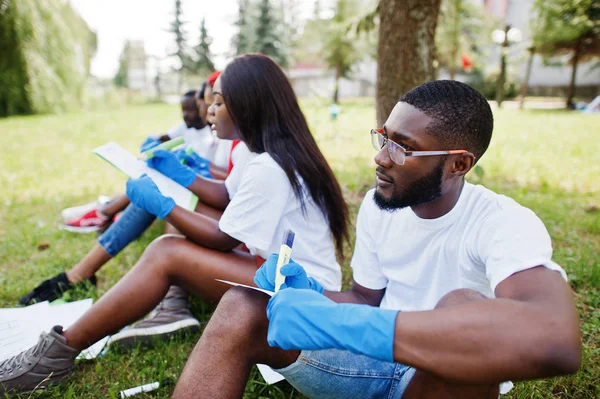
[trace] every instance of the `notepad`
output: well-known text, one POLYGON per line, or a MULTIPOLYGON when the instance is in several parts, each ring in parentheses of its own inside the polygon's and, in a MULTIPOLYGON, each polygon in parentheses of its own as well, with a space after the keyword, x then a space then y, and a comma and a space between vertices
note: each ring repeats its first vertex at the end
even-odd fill
POLYGON ((115 142, 110 142, 93 150, 94 153, 131 178, 138 178, 143 174, 148 175, 154 182, 157 186, 160 192, 165 196, 171 197, 177 205, 188 210, 194 211, 198 202, 198 197, 189 190, 153 168, 148 167, 146 163, 133 155, 115 142))
MULTIPOLYGON (((6 308, 0 309, 0 361, 16 355, 36 345, 42 332, 48 332, 56 325, 61 325, 65 330, 69 327, 87 311, 93 304, 92 298, 59 305, 50 305, 48 301, 22 308, 6 308)), ((107 337, 81 352, 78 358, 90 359, 96 357, 104 346, 108 338, 107 337)))

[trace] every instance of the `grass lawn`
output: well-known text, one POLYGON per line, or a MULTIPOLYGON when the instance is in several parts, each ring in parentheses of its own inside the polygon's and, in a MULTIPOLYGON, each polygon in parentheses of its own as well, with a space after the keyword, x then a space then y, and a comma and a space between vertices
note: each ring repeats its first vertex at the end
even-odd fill
MULTIPOLYGON (((164 132, 179 120, 177 106, 163 105, 147 105, 110 111, 49 116, 18 117, 0 120, 0 136, 4 142, 0 149, 0 297, 0 307, 14 307, 18 298, 42 280, 68 268, 82 257, 93 245, 96 236, 67 233, 57 228, 61 209, 91 201, 101 194, 116 194, 124 191, 125 176, 91 153, 91 149, 110 140, 116 141, 133 152, 149 133, 164 132), (50 244, 47 250, 37 250, 40 243, 50 244)), ((472 172, 470 180, 510 196, 536 212, 543 220, 552 236, 555 250, 554 260, 567 269, 580 313, 584 350, 584 360, 580 372, 575 376, 530 383, 518 383, 507 398, 599 398, 600 393, 600 212, 592 206, 600 206, 600 117, 560 111, 525 111, 507 110, 495 112, 496 128, 490 149, 481 161, 478 175, 472 172)), ((29 398, 116 398, 120 390, 155 381, 165 377, 177 378, 198 337, 189 337, 162 344, 151 350, 136 350, 126 355, 110 352, 100 360, 78 363, 76 373, 57 389, 22 396, 29 398)), ((373 100, 363 99, 342 104, 343 111, 337 122, 329 122, 326 105, 315 102, 303 102, 303 108, 321 147, 343 185, 354 216, 364 192, 374 184, 373 152, 367 135, 375 120, 373 100)), ((77 296, 102 295, 136 262, 143 250, 164 228, 160 221, 99 272, 99 290, 77 296)), ((267 387, 255 370, 245 392, 247 398, 302 398, 285 382, 267 387)), ((214 306, 195 300, 193 311, 202 322, 207 322, 214 306)), ((172 390, 165 388, 138 398, 168 398, 172 390)), ((350 269, 344 264, 344 279, 346 287, 351 279, 350 269)))

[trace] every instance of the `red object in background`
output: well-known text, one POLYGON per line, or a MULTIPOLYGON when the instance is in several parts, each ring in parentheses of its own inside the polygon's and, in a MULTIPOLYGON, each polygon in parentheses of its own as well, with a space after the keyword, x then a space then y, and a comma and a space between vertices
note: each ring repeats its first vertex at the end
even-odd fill
POLYGON ((465 54, 464 53, 461 57, 462 65, 462 69, 467 72, 469 72, 472 70, 473 66, 472 62, 469 56, 465 54))

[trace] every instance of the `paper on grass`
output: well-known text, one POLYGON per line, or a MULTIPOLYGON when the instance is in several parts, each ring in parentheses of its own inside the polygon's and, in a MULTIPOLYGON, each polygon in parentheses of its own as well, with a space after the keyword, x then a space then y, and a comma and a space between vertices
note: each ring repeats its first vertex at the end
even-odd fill
POLYGON ((159 190, 163 195, 173 198, 176 204, 188 210, 194 210, 198 202, 198 197, 186 188, 154 169, 148 167, 146 163, 139 159, 116 143, 110 142, 93 150, 94 153, 108 162, 131 178, 138 178, 145 173, 152 179, 157 186, 159 190))
MULTIPOLYGON (((260 373, 267 384, 273 384, 277 382, 281 381, 285 379, 282 375, 276 372, 270 367, 266 365, 262 364, 257 364, 260 373)), ((215 279, 218 281, 235 286, 238 286, 247 288, 262 292, 272 297, 275 293, 271 291, 255 287, 220 279, 215 279)))
MULTIPOLYGON (((51 306, 48 302, 44 302, 23 308, 0 309, 0 361, 18 354, 34 346, 38 341, 40 333, 49 331, 56 325, 61 325, 64 330, 68 328, 92 306, 92 298, 79 301, 51 306)), ((96 356, 102 349, 106 342, 107 338, 105 338, 81 353, 79 357, 90 359, 96 356)))

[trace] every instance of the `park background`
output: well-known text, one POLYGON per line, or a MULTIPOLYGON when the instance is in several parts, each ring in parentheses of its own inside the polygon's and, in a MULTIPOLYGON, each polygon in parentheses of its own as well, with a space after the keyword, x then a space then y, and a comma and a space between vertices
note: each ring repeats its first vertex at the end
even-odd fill
MULTIPOLYGON (((584 354, 581 370, 574 376, 517 384, 507 398, 600 398, 600 154, 600 116, 584 106, 600 94, 600 1, 594 0, 329 0, 306 1, 294 0, 224 0, 217 5, 182 0, 102 2, 101 8, 91 0, 0 0, 0 174, 0 307, 10 307, 41 280, 58 273, 83 257, 96 238, 59 231, 60 209, 124 191, 125 177, 92 154, 91 149, 112 140, 135 153, 146 135, 164 132, 180 120, 178 105, 173 104, 184 90, 198 88, 206 75, 237 54, 256 51, 270 55, 283 66, 293 84, 314 135, 340 181, 354 217, 363 195, 374 183, 373 153, 369 141, 369 129, 380 125, 400 94, 424 81, 439 78, 459 79, 479 88, 491 101, 496 124, 491 147, 468 179, 512 197, 541 216, 553 239, 556 261, 567 270, 580 314, 584 354), (330 113, 330 105, 337 102, 341 112, 335 120, 330 113)), ((78 372, 57 389, 23 397, 77 398, 116 397, 120 390, 168 377, 177 378, 198 337, 181 338, 148 350, 136 350, 127 354, 109 353, 102 359, 77 364, 78 372)), ((75 298, 102 296, 136 261, 144 249, 163 229, 160 221, 99 272, 99 288, 76 293, 75 298)), ((279 398, 302 397, 284 382, 268 388, 255 371, 245 393, 248 398, 279 398)), ((214 306, 198 300, 193 303, 195 315, 205 324, 214 306)), ((144 397, 167 398, 171 390, 163 389, 144 397)), ((347 262, 343 265, 345 286, 352 280, 347 262)))

